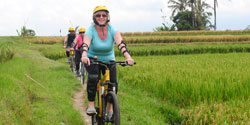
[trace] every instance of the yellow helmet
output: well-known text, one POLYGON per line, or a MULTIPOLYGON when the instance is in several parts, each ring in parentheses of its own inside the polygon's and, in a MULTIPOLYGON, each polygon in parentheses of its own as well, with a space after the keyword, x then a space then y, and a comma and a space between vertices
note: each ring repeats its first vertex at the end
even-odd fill
POLYGON ((74 31, 74 28, 72 27, 70 27, 68 31, 71 32, 69 31, 74 31))
POLYGON ((86 29, 83 27, 82 26, 79 30, 79 33, 86 32, 86 29))
POLYGON ((100 5, 98 7, 97 5, 93 12, 93 20, 95 24, 101 26, 102 27, 108 24, 109 21, 110 23, 110 18, 108 8, 106 6, 100 5), (106 11, 107 12, 108 18, 105 24, 104 25, 100 25, 97 21, 94 14, 99 11, 106 11))
POLYGON ((106 6, 100 5, 101 6, 96 6, 96 7, 93 12, 93 14, 94 14, 99 11, 103 10, 108 12, 109 14, 108 8, 106 6))

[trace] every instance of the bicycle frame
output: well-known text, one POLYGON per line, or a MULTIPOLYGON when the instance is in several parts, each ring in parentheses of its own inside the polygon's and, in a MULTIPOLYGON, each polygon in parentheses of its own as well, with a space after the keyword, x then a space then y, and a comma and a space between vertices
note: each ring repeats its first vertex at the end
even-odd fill
POLYGON ((75 53, 74 50, 70 50, 70 53, 73 57, 75 53))
POLYGON ((97 85, 97 89, 99 92, 99 96, 98 94, 99 100, 99 105, 98 103, 99 107, 99 112, 98 116, 101 117, 102 117, 103 114, 101 113, 103 112, 102 109, 102 100, 103 102, 102 97, 102 95, 106 96, 108 92, 107 90, 108 88, 108 84, 104 84, 110 81, 110 72, 109 74, 110 70, 108 68, 107 70, 106 68, 105 73, 102 79, 100 80, 99 81, 97 85))
POLYGON ((109 64, 118 63, 122 66, 126 66, 128 65, 127 62, 123 61, 117 61, 109 63, 105 63, 101 61, 95 60, 89 61, 91 61, 91 64, 95 64, 104 66, 106 68, 105 71, 104 75, 99 80, 97 84, 97 91, 98 103, 95 105, 98 105, 98 114, 92 116, 92 124, 93 122, 93 118, 98 117, 99 120, 105 120, 101 122, 102 125, 102 122, 111 122, 113 121, 109 121, 111 120, 106 121, 107 119, 105 118, 106 112, 107 109, 106 109, 109 104, 109 103, 112 104, 113 108, 114 108, 113 111, 115 112, 112 117, 115 118, 112 120, 114 120, 113 122, 117 122, 115 123, 120 124, 120 112, 119 103, 117 97, 115 93, 116 91, 116 87, 115 83, 111 83, 110 80, 110 70, 108 66, 109 64), (111 98, 116 101, 109 102, 108 99, 111 98), (113 85, 113 86, 112 90, 110 90, 109 85, 113 85), (103 107, 104 106, 106 107, 103 107))

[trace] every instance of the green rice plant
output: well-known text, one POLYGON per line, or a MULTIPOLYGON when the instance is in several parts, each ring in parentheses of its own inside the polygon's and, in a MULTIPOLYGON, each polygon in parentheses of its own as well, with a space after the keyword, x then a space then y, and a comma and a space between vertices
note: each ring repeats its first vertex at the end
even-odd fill
POLYGON ((50 59, 57 60, 63 58, 65 58, 65 56, 66 58, 65 51, 53 50, 49 50, 49 51, 44 49, 44 50, 41 51, 44 56, 50 59))
POLYGON ((138 35, 143 35, 143 32, 134 32, 133 35, 137 36, 138 35))
POLYGON ((249 116, 250 118, 249 105, 250 107, 249 101, 233 100, 234 101, 230 101, 222 103, 218 103, 210 104, 210 105, 205 102, 203 104, 199 105, 196 106, 192 108, 182 109, 180 110, 179 115, 184 117, 184 119, 182 122, 182 124, 249 124, 250 122, 249 116))
POLYGON ((209 31, 208 30, 206 31, 199 30, 195 31, 191 30, 193 31, 170 31, 154 32, 136 32, 132 33, 134 32, 128 32, 122 33, 120 34, 124 37, 133 36, 150 36, 148 35, 155 36, 188 36, 205 35, 248 35, 250 34, 250 30, 234 30, 218 31, 211 31, 213 30, 209 31))
MULTIPOLYGON (((147 97, 156 98, 162 101, 155 101, 158 103, 165 102, 164 107, 169 107, 172 103, 175 111, 170 113, 175 117, 171 120, 177 119, 173 124, 229 124, 233 123, 238 124, 248 124, 250 121, 250 105, 249 101, 250 87, 250 72, 249 65, 250 55, 246 53, 232 53, 230 54, 211 54, 195 55, 161 56, 133 57, 137 63, 137 64, 131 68, 119 68, 119 83, 131 90, 136 90, 146 94, 139 98, 147 97)), ((169 109, 159 108, 161 113, 167 117, 170 114, 169 109)), ((130 107, 131 109, 139 103, 134 104, 130 102, 130 107)), ((153 106, 152 111, 158 106, 153 106)), ((124 98, 126 98, 126 94, 123 94, 124 98)), ((170 120, 166 120, 171 124, 170 120)))
POLYGON ((124 36, 132 36, 133 32, 121 32, 121 35, 124 36))
POLYGON ((56 37, 52 36, 50 37, 30 37, 26 39, 25 40, 25 41, 38 44, 49 44, 62 43, 64 39, 64 37, 56 37))
POLYGON ((183 43, 200 42, 245 42, 250 41, 250 35, 220 35, 216 36, 214 35, 206 36, 203 35, 199 36, 144 36, 136 37, 138 36, 132 37, 124 37, 125 42, 131 44, 138 43, 136 44, 145 43, 183 43))
MULTIPOLYGON (((78 79, 77 80, 69 69, 67 64, 62 63, 51 60, 46 58, 40 54, 39 49, 52 45, 33 44, 21 41, 17 44, 14 43, 15 47, 16 54, 11 60, 1 63, 0 68, 0 113, 0 124, 20 124, 24 125, 29 124, 43 124, 41 125, 50 124, 75 124, 79 125, 84 124, 83 119, 78 111, 74 109, 72 99, 73 95, 77 92, 81 85, 78 79)), ((7 38, 1 38, 0 36, 0 41, 7 38)), ((2 41, 0 43, 2 46, 2 41)))
POLYGON ((29 44, 32 46, 27 46, 27 48, 38 51, 44 56, 47 58, 51 59, 52 60, 57 60, 62 58, 66 58, 65 49, 66 48, 63 48, 62 44, 58 43, 52 44, 38 44, 34 43, 36 44, 29 44))
POLYGON ((2 42, 1 40, 0 45, 0 63, 6 61, 7 61, 13 58, 14 54, 15 54, 14 47, 14 43, 12 42, 2 42))
POLYGON ((143 35, 148 35, 146 36, 151 35, 152 35, 153 32, 142 32, 143 35))
POLYGON ((240 99, 247 100, 249 97, 250 91, 248 91, 250 88, 249 79, 250 81, 250 71, 249 66, 250 54, 234 54, 216 55, 205 54, 201 55, 169 56, 162 56, 142 58, 137 60, 138 65, 143 58, 144 60, 141 65, 128 71, 124 71, 125 73, 129 72, 134 75, 130 75, 124 78, 129 84, 147 91, 167 101, 171 102, 176 105, 183 107, 188 106, 197 105, 205 101, 209 104, 215 102, 223 102, 231 100, 240 99), (140 73, 140 69, 143 69, 143 73, 140 73))
MULTIPOLYGON (((128 46, 132 56, 148 56, 167 55, 172 55, 191 54, 195 54, 214 53, 236 53, 234 52, 240 53, 244 52, 249 53, 250 51, 250 45, 242 43, 243 44, 237 43, 208 43, 198 44, 200 43, 194 44, 159 44, 161 45, 154 44, 144 43, 146 44, 135 45, 137 44, 129 45, 128 46)), ((123 55, 116 47, 115 51, 115 55, 118 56, 123 56, 123 55)))
POLYGON ((66 56, 65 54, 65 50, 66 49, 62 48, 61 44, 53 44, 55 45, 51 45, 40 48, 39 51, 46 57, 53 60, 57 60, 63 58, 67 57, 66 56))

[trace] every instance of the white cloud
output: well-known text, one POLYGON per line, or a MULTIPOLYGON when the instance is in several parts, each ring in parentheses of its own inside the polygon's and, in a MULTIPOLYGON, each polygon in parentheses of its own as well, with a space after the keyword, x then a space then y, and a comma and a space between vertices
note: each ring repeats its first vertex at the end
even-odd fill
POLYGON ((219 5, 218 12, 218 28, 220 28, 224 30, 227 29, 235 29, 235 30, 239 29, 243 29, 250 25, 250 7, 249 9, 250 1, 248 0, 241 0, 235 1, 237 0, 231 0, 231 2, 228 2, 224 1, 219 5))
MULTIPOLYGON (((9 35, 17 35, 16 29, 20 29, 26 22, 27 29, 28 28, 34 29, 38 35, 59 35, 59 31, 61 28, 64 36, 67 32, 68 27, 73 26, 80 26, 89 27, 92 22, 92 13, 95 6, 100 5, 105 5, 109 8, 111 16, 111 24, 115 26, 116 29, 122 32, 153 31, 152 29, 158 26, 160 26, 163 21, 162 16, 166 16, 167 21, 171 24, 169 18, 171 14, 171 10, 167 6, 167 0, 90 0, 29 0, 1 0, 0 9, 1 13, 0 14, 0 36, 9 35), (163 15, 160 10, 160 9, 163 9, 163 15)), ((230 0, 232 1, 224 0, 219 0, 219 7, 217 13, 217 25, 218 29, 244 29, 248 25, 250 25, 250 8, 247 6, 250 5, 250 0, 230 0)), ((213 5, 213 0, 206 0, 211 5, 213 5)))
MULTIPOLYGON (((250 7, 249 9, 250 1, 248 0, 218 0, 217 17, 217 29, 221 30, 225 30, 229 29, 234 30, 240 30, 245 29, 249 24, 250 26, 250 7)), ((213 5, 213 0, 209 0, 208 3, 211 5, 213 5)))

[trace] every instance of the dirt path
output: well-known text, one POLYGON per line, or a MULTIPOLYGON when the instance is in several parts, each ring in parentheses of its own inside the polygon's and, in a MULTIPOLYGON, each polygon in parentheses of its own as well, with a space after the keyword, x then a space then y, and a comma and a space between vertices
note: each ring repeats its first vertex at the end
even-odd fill
POLYGON ((81 88, 79 92, 78 90, 77 94, 76 92, 73 99, 74 103, 75 110, 76 108, 84 118, 85 122, 85 125, 91 125, 91 117, 86 114, 86 109, 87 107, 83 104, 85 104, 84 101, 85 96, 86 98, 85 94, 86 88, 86 83, 84 83, 84 84, 81 88))

